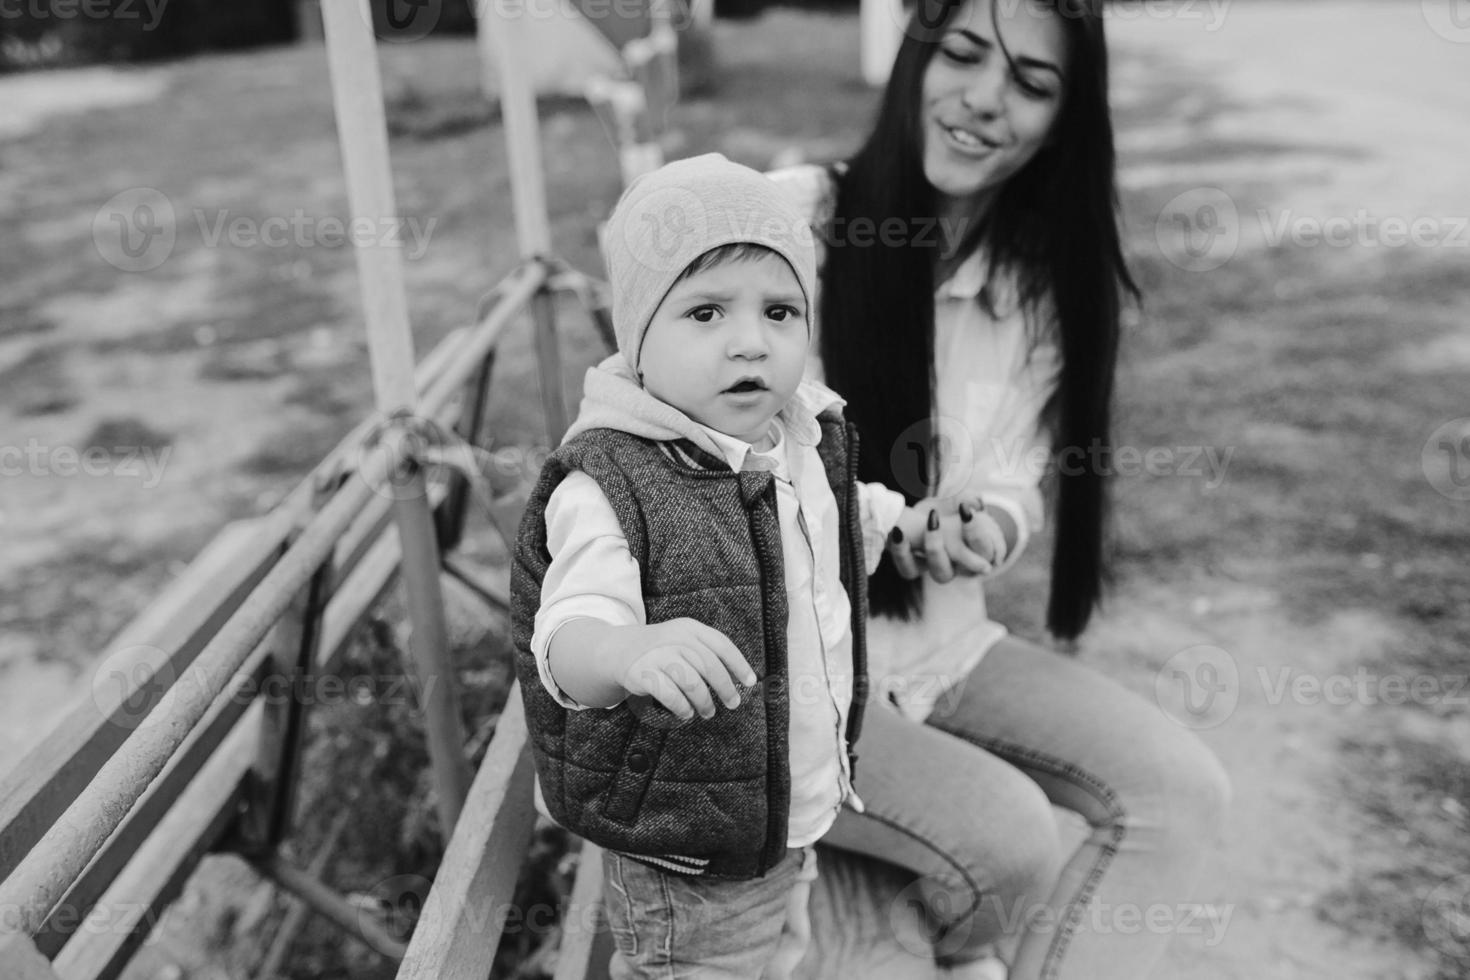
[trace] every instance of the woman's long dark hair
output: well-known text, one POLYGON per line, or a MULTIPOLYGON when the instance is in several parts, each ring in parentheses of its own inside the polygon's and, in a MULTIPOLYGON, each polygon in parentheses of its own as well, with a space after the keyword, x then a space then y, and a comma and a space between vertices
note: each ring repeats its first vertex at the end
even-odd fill
MULTIPOLYGON (((1138 294, 1123 259, 1117 224, 1114 147, 1107 91, 1107 60, 1100 0, 1051 0, 1065 30, 1068 64, 1062 100, 1048 143, 997 191, 988 211, 964 244, 981 247, 990 258, 990 276, 1012 276, 1029 315, 1049 309, 1055 318, 1061 361, 1059 382, 1045 412, 1057 452, 1069 447, 1094 465, 1059 468, 1047 627, 1058 637, 1071 640, 1085 628, 1108 576, 1103 539, 1108 508, 1104 474, 1110 469, 1111 413, 1122 291, 1138 294)), ((912 482, 896 479, 891 451, 915 424, 934 417, 934 299, 936 250, 895 242, 858 247, 833 240, 822 272, 820 348, 827 382, 843 395, 863 441, 860 477, 901 490, 911 504, 922 496, 912 482)), ((921 83, 945 29, 964 0, 920 0, 892 70, 872 133, 838 182, 834 229, 895 217, 911 221, 937 215, 935 193, 923 174, 921 83)), ((921 611, 921 581, 904 581, 886 558, 869 586, 872 612, 907 619, 921 611)))

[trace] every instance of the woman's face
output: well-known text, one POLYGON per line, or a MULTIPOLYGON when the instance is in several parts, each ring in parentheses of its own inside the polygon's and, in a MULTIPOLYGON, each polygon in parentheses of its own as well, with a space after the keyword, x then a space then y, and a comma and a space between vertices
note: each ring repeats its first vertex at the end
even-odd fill
POLYGON ((974 214, 1005 181, 1022 168, 1045 144, 1062 100, 1066 70, 1064 26, 1057 12, 1027 0, 967 0, 947 26, 924 74, 920 106, 924 174, 940 196, 941 208, 974 214), (997 26, 1013 63, 1009 63, 996 37, 997 26), (1000 4, 992 20, 993 5, 1000 4))

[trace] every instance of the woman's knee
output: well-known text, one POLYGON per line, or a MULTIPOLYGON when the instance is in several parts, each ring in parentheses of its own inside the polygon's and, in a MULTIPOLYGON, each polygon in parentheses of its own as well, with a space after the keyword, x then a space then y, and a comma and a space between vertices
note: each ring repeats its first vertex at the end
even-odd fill
POLYGON ((1008 907, 1044 898, 1056 880, 1063 860, 1057 824, 1052 806, 1040 787, 1017 773, 1017 784, 1006 788, 1011 804, 1003 809, 1003 820, 993 815, 982 824, 972 825, 970 839, 948 859, 953 863, 952 871, 933 880, 928 887, 937 900, 931 902, 931 909, 947 908, 951 914, 943 917, 953 922, 984 911, 985 906, 1008 907))

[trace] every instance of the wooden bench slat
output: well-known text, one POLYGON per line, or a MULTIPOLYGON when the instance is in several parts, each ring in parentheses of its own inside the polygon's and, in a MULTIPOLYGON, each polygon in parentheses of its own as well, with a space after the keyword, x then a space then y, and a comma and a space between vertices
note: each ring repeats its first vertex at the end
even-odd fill
POLYGON ((534 827, 535 813, 529 805, 534 770, 527 745, 523 708, 518 687, 513 685, 506 707, 472 787, 397 975, 397 980, 485 980, 494 956, 534 827))

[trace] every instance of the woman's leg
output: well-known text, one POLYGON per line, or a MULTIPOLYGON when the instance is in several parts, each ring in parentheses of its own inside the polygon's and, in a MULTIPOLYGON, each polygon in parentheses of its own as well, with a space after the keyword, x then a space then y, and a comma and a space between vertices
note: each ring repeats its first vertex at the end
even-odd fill
MULTIPOLYGON (((1144 980, 1157 965, 1173 931, 1191 921, 1187 904, 1204 858, 1215 844, 1229 796, 1229 782, 1217 759, 1190 732, 1179 727, 1154 706, 1077 661, 1009 637, 990 650, 956 697, 938 705, 928 724, 1014 766, 1034 781, 1054 804, 1081 813, 1092 829, 1081 847, 1067 859, 1045 906, 1025 929, 1011 971, 1012 980, 1144 980)), ((979 820, 972 825, 974 834, 993 838, 991 827, 979 820)))
POLYGON ((981 956, 987 944, 1017 925, 1005 918, 1010 909, 1035 907, 1049 896, 1061 863, 1052 807, 1036 783, 1008 764, 964 740, 904 717, 886 703, 873 703, 865 718, 855 787, 866 808, 862 815, 845 809, 821 843, 878 858, 917 873, 918 879, 899 899, 929 913, 929 928, 925 937, 940 962, 964 962, 981 956))

